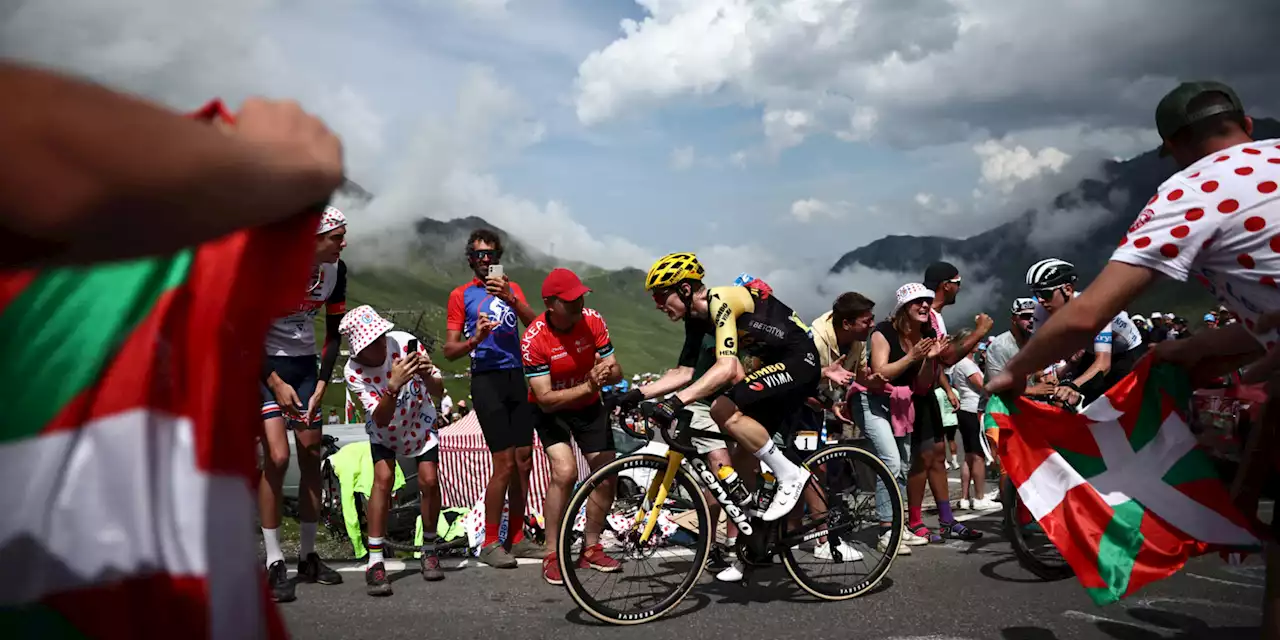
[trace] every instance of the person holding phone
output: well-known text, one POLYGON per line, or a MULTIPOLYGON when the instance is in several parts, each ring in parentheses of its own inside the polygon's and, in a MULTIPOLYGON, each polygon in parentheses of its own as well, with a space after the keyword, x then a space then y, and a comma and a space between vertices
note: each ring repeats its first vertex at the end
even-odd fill
MULTIPOLYGON (((530 325, 537 315, 527 302, 521 288, 505 274, 501 262, 503 251, 501 239, 493 230, 478 229, 470 234, 467 245, 467 260, 475 276, 471 281, 454 289, 448 303, 444 356, 451 361, 469 355, 471 359, 471 391, 480 427, 492 456, 492 472, 485 491, 485 534, 479 559, 496 568, 516 568, 518 557, 541 558, 546 555, 545 547, 525 538, 523 532, 532 459, 534 417, 522 371, 519 324, 530 325), (504 502, 508 508, 508 536, 504 546, 499 539, 504 502)), ((465 402, 458 401, 459 414, 465 414, 465 402)))
POLYGON ((392 588, 383 561, 383 538, 386 532, 397 457, 412 458, 416 462, 424 536, 420 565, 423 578, 429 581, 444 580, 436 547, 441 498, 438 476, 439 449, 436 404, 443 396, 443 378, 438 368, 433 365, 428 353, 410 333, 390 330, 395 326, 365 304, 353 310, 344 318, 340 331, 349 343, 352 355, 346 364, 344 373, 350 394, 354 394, 364 408, 374 467, 373 489, 367 506, 369 559, 366 569, 367 593, 372 596, 391 596, 392 588))

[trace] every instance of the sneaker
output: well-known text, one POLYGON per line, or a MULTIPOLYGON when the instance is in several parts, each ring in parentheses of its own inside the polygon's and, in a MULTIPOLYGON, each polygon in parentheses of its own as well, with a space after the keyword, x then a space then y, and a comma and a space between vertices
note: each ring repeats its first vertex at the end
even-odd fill
POLYGON ((500 542, 494 542, 482 548, 478 557, 480 561, 494 568, 507 569, 515 569, 518 565, 517 560, 502 546, 500 542))
POLYGON ((340 574, 322 562, 317 554, 313 552, 307 555, 305 559, 299 562, 297 566, 298 580, 304 582, 326 585, 334 585, 341 584, 343 580, 340 574))
POLYGON ((835 561, 837 553, 840 557, 840 562, 855 562, 863 559, 863 554, 855 549, 844 540, 839 540, 833 552, 830 543, 830 538, 828 541, 819 544, 815 547, 814 556, 819 559, 835 561))
MULTIPOLYGON (((891 535, 891 531, 885 531, 878 539, 877 549, 882 553, 888 553, 891 535)), ((911 551, 904 541, 899 540, 897 555, 911 555, 911 551)))
POLYGON ((984 533, 969 528, 962 523, 958 522, 940 523, 941 534, 944 539, 956 539, 964 541, 969 541, 976 540, 982 537, 984 533))
POLYGON ((579 559, 578 568, 583 569, 591 568, 601 572, 608 573, 616 572, 621 569, 621 563, 604 552, 602 544, 597 544, 589 547, 583 552, 579 559))
POLYGON ((927 538, 916 534, 904 526, 902 531, 901 544, 908 546, 918 546, 927 545, 929 542, 927 538))
POLYGON ((708 554, 706 562, 706 567, 719 570, 726 568, 731 565, 729 559, 733 554, 724 546, 718 543, 715 543, 708 554))
POLYGON ((958 510, 962 511, 971 509, 971 500, 962 498, 957 501, 953 508, 954 510, 958 510))
POLYGON ((1002 505, 994 501, 985 499, 979 499, 971 501, 971 508, 976 511, 988 511, 1000 509, 1002 505))
POLYGON ((549 584, 556 585, 563 585, 563 580, 556 553, 552 552, 546 555, 543 559, 543 563, 542 572, 544 580, 549 584))
POLYGON ((545 557, 549 552, 546 546, 528 538, 524 538, 512 545, 509 554, 515 558, 526 558, 541 559, 545 557))
POLYGON ((950 471, 954 469, 952 462, 949 459, 944 461, 944 468, 948 471, 950 471))
POLYGON ((287 566, 283 560, 272 563, 268 570, 268 581, 273 600, 278 603, 293 602, 296 598, 296 583, 288 578, 287 566))
POLYGON ((721 582, 741 582, 744 578, 743 566, 741 562, 735 559, 731 562, 729 567, 716 574, 715 579, 721 582))
POLYGON ((766 522, 776 521, 788 515, 795 507, 811 474, 808 469, 801 467, 799 476, 793 481, 785 482, 779 481, 774 497, 768 508, 761 517, 766 522))
POLYGON ((366 591, 368 595, 378 597, 388 596, 392 595, 392 586, 382 561, 370 566, 366 569, 365 575, 367 588, 366 591))
POLYGON ((423 579, 427 581, 439 581, 445 579, 445 575, 441 568, 438 552, 432 551, 421 554, 420 563, 421 571, 423 579))

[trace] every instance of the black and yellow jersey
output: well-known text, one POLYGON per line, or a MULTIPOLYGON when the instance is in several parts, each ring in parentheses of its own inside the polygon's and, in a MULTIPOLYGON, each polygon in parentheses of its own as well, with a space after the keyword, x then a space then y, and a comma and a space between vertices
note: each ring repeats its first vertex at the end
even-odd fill
POLYGON ((772 295, 771 291, 747 286, 712 287, 708 292, 709 320, 686 318, 686 336, 678 365, 694 367, 705 335, 714 335, 716 357, 738 357, 739 353, 757 357, 766 363, 775 363, 790 355, 798 355, 815 349, 809 330, 792 309, 772 295))

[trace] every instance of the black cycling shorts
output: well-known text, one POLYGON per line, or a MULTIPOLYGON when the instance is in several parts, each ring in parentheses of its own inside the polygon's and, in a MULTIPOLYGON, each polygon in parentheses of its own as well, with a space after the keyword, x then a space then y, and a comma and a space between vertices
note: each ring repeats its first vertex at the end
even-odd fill
POLYGON ((572 438, 582 453, 591 453, 615 450, 612 428, 610 424, 608 412, 604 410, 602 403, 598 401, 589 406, 581 409, 569 409, 548 413, 535 406, 536 426, 538 435, 544 448, 549 448, 556 444, 569 443, 572 438))
MULTIPOLYGON (((396 452, 389 448, 376 443, 371 443, 371 454, 373 462, 385 460, 396 460, 397 456, 396 452)), ((437 445, 420 455, 415 457, 414 461, 419 464, 425 462, 439 463, 439 456, 440 446, 437 445)))
MULTIPOLYGON (((1137 363, 1146 352, 1146 344, 1131 349, 1123 353, 1112 353, 1110 370, 1103 376, 1097 376, 1080 386, 1080 390, 1085 407, 1099 397, 1103 395, 1132 371, 1137 363)), ((1092 365, 1092 359, 1081 361, 1079 370, 1082 372, 1092 365)))
POLYGON ((779 362, 763 365, 727 390, 724 396, 735 404, 738 411, 756 420, 772 434, 795 427, 798 423, 797 413, 805 406, 808 399, 816 396, 821 375, 816 352, 810 351, 784 358, 779 362))
MULTIPOLYGON (((266 356, 266 365, 284 382, 293 388, 302 406, 297 408, 300 413, 305 411, 306 406, 316 389, 318 381, 318 358, 314 356, 266 356)), ((260 388, 263 401, 262 408, 262 417, 263 421, 275 418, 281 418, 283 414, 272 391, 263 383, 260 388)), ((287 421, 290 428, 303 427, 313 429, 321 428, 322 422, 318 410, 316 415, 312 416, 307 426, 292 420, 287 421)))
POLYGON ((981 435, 981 429, 978 413, 966 411, 957 411, 956 416, 965 454, 975 454, 982 455, 982 448, 979 438, 981 435))
POLYGON ((471 381, 472 402, 486 443, 492 453, 514 448, 532 446, 535 419, 534 406, 528 399, 528 393, 522 369, 513 368, 473 373, 471 381))

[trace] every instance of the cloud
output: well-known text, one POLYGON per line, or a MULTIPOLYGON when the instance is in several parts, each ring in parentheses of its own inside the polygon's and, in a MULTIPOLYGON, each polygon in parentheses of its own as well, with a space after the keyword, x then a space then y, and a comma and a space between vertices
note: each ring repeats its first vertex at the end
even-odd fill
POLYGON ((807 224, 817 218, 825 218, 833 220, 843 218, 852 205, 843 201, 831 203, 812 198, 794 201, 790 208, 790 216, 799 222, 807 224))
POLYGON ((671 153, 670 158, 670 167, 675 170, 682 171, 690 169, 693 165, 696 159, 695 150, 692 146, 685 146, 674 149, 671 153))
POLYGON ((588 55, 579 65, 574 98, 578 120, 589 125, 675 103, 725 101, 761 108, 766 117, 765 137, 774 148, 790 147, 819 132, 850 140, 882 138, 908 146, 926 146, 985 132, 997 138, 1014 131, 1079 123, 1090 129, 1150 126, 1152 106, 1179 78, 1212 77, 1231 82, 1254 105, 1276 104, 1280 94, 1267 58, 1273 25, 1280 21, 1280 5, 1266 0, 1211 4, 1192 0, 1134 0, 1121 6, 1096 0, 1051 4, 998 0, 783 0, 771 4, 746 0, 636 0, 646 17, 622 22, 622 36, 588 55), (770 130, 769 116, 805 113, 804 126, 770 130), (1194 51, 1183 43, 1197 41, 1194 51))
POLYGON ((990 139, 974 146, 973 151, 981 160, 981 181, 1006 193, 1010 193, 1017 184, 1037 177, 1044 173, 1060 173, 1071 156, 1053 147, 1047 147, 1033 153, 1023 145, 1011 145, 1004 141, 990 139))

